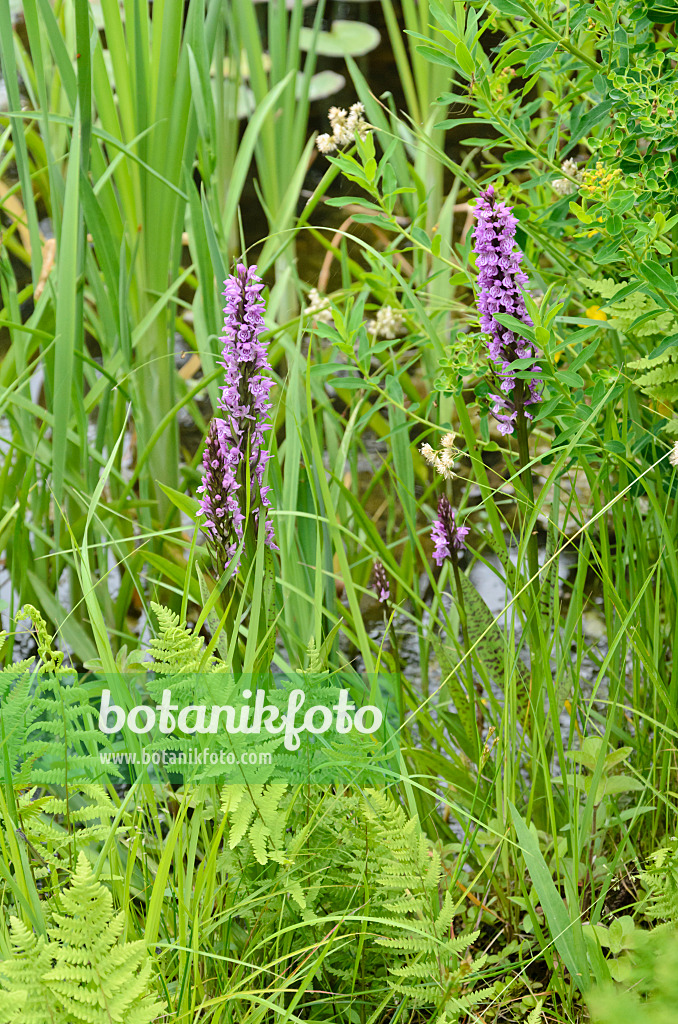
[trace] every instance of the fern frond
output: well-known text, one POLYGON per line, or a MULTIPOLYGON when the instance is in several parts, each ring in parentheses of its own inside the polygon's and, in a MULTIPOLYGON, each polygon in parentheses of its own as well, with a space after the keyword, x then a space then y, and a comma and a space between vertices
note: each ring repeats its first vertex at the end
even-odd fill
MULTIPOLYGON (((200 635, 195 635, 185 623, 180 623, 179 616, 163 606, 151 601, 151 606, 158 619, 160 633, 150 641, 150 649, 153 662, 152 669, 158 674, 162 675, 195 672, 200 669, 204 651, 204 644, 200 635)), ((211 656, 203 671, 208 671, 216 664, 216 659, 211 656)))
MULTIPOLYGON (((68 799, 55 796, 49 793, 37 797, 35 788, 17 796, 17 801, 21 816, 22 827, 28 841, 48 863, 61 865, 60 854, 73 845, 73 836, 58 823, 60 818, 68 818, 72 825, 77 826, 77 841, 80 847, 89 842, 104 842, 111 834, 113 821, 117 812, 114 804, 105 788, 95 784, 80 784, 74 792, 69 793, 68 799)), ((120 824, 115 830, 115 836, 124 836, 127 831, 127 824, 120 824)))
POLYGON ((678 925, 678 840, 671 839, 669 845, 654 852, 646 869, 640 873, 640 880, 645 890, 645 912, 650 919, 662 921, 672 925, 678 925))
MULTIPOLYGON (((405 933, 387 937, 379 936, 375 939, 376 943, 404 955, 431 952, 432 948, 431 938, 426 934, 418 936, 406 933, 412 927, 411 922, 403 920, 393 920, 392 927, 405 933)), ((392 973, 400 974, 405 970, 405 975, 410 968, 391 967, 392 973)))
POLYGON ((452 1017, 453 1020, 457 1020, 460 1013, 467 1014, 473 1007, 485 1002, 490 1002, 494 1000, 496 993, 494 987, 484 987, 484 988, 466 992, 462 995, 457 997, 451 996, 446 1004, 445 1010, 448 1015, 457 1013, 457 1017, 452 1017))
MULTIPOLYGON (((659 385, 671 384, 678 380, 678 364, 673 361, 654 366, 642 375, 636 382, 638 386, 645 390, 649 391, 659 385)), ((649 360, 645 362, 653 362, 649 360)))
POLYGON ((676 353, 670 349, 654 357, 644 357, 633 361, 628 364, 629 369, 638 370, 652 369, 663 364, 672 362, 676 357, 676 353))
POLYGON ((82 1024, 150 1024, 164 1008, 150 993, 151 967, 143 941, 121 944, 120 939, 124 925, 124 914, 114 914, 111 893, 95 878, 85 854, 81 852, 70 886, 53 902, 61 908, 53 912, 53 924, 48 930, 50 952, 54 960, 54 967, 43 976, 45 984, 61 1003, 66 1013, 82 1024))
POLYGON ((51 966, 51 960, 44 937, 37 938, 18 918, 10 918, 10 929, 12 956, 0 964, 0 1024, 61 1024, 52 997, 41 979, 51 966))
POLYGON ((122 943, 120 939, 124 925, 124 914, 114 914, 111 894, 94 876, 86 856, 81 851, 70 886, 50 901, 51 922, 46 935, 37 939, 20 921, 12 920, 12 957, 0 964, 0 1023, 10 1024, 151 1024, 166 1008, 152 993, 151 964, 143 941, 122 943))
POLYGON ((525 1024, 542 1024, 542 1016, 541 1009, 543 1004, 543 1000, 539 1000, 526 1019, 525 1024))
POLYGON ((25 604, 16 615, 17 620, 31 618, 34 628, 39 657, 42 663, 39 669, 40 672, 56 672, 61 668, 64 656, 63 652, 56 650, 52 647, 54 638, 48 633, 46 622, 39 611, 33 605, 25 604))
POLYGON ((418 1006, 434 1004, 438 1003, 442 994, 442 988, 433 984, 423 985, 421 983, 412 985, 390 981, 391 988, 399 995, 405 996, 410 999, 414 1006, 418 1006))
POLYGON ((270 860, 284 861, 286 857, 283 846, 283 839, 286 822, 286 812, 280 805, 288 789, 287 785, 281 784, 262 785, 225 786, 222 795, 222 810, 229 815, 230 824, 228 846, 232 850, 247 838, 258 863, 264 865, 270 860))
POLYGON ((435 924, 435 934, 440 939, 448 939, 450 932, 454 915, 455 905, 449 890, 445 895, 440 913, 435 924))
POLYGON ((230 828, 223 857, 237 865, 239 878, 247 878, 249 856, 251 896, 260 895, 265 878, 275 886, 266 890, 265 909, 261 910, 261 900, 248 902, 247 927, 254 921, 262 928, 262 913, 268 916, 276 934, 284 923, 295 928, 297 942, 313 946, 327 931, 322 918, 345 921, 347 930, 327 954, 322 969, 332 990, 341 984, 355 985, 356 957, 364 964, 364 975, 382 1000, 385 986, 391 989, 393 1005, 404 996, 416 1007, 425 1007, 421 1020, 458 1022, 465 1009, 494 998, 494 991, 481 986, 480 975, 487 957, 472 958, 470 953, 479 933, 452 935, 455 902, 452 893, 446 893, 440 853, 427 838, 417 818, 410 817, 391 793, 378 790, 325 793, 304 788, 296 791, 264 784, 256 786, 223 787, 221 803, 230 828), (371 919, 371 926, 359 939, 350 913, 355 910, 371 919), (302 792, 308 801, 304 815, 295 803, 302 792), (272 868, 275 860, 283 868, 272 868))

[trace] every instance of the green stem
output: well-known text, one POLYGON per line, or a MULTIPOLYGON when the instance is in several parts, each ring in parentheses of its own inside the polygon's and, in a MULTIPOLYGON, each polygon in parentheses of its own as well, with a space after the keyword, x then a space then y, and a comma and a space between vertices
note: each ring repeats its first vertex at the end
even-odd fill
MULTIPOLYGON (((524 407, 524 382, 519 380, 516 385, 514 393, 517 412, 516 430, 519 449, 519 455, 520 471, 519 476, 525 495, 527 503, 525 518, 526 521, 534 508, 534 489, 531 471, 529 467, 530 459, 527 426, 527 419, 524 407)), ((536 598, 539 577, 538 546, 536 531, 533 530, 528 538, 527 549, 530 584, 536 598)))
POLYGON ((397 682, 397 689, 399 724, 401 731, 405 720, 404 693, 403 688, 401 665, 399 650, 393 615, 391 615, 387 627, 392 650, 393 659, 397 682))
POLYGON ((451 559, 455 581, 457 596, 457 600, 465 654, 464 662, 467 679, 469 701, 473 707, 475 699, 475 689, 471 659, 471 646, 468 631, 467 618, 463 594, 461 577, 456 552, 453 552, 451 559))
POLYGON ((528 16, 531 18, 535 25, 541 29, 545 36, 553 40, 557 40, 562 47, 569 53, 579 59, 593 71, 598 71, 600 67, 598 63, 578 47, 563 37, 550 25, 539 16, 531 5, 525 4, 528 16))
MULTIPOLYGON (((532 530, 527 540, 527 550, 529 581, 527 595, 531 599, 526 610, 526 627, 529 632, 530 644, 531 680, 532 679, 530 700, 532 704, 535 724, 533 735, 534 741, 543 721, 542 690, 544 674, 548 667, 548 655, 544 652, 539 609, 539 593, 540 585, 539 576, 538 543, 536 530, 532 530)), ((533 481, 531 473, 527 423, 524 405, 525 385, 522 380, 518 380, 513 394, 517 411, 516 431, 519 449, 520 480, 525 496, 525 511, 522 519, 523 523, 528 523, 535 506, 533 481)), ((543 798, 536 786, 531 797, 543 798)))

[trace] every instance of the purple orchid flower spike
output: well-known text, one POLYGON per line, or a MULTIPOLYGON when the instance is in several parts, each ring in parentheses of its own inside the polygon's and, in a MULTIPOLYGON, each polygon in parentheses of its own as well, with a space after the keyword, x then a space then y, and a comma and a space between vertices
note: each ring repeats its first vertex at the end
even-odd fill
POLYGON ((470 527, 457 525, 454 511, 448 499, 444 495, 438 502, 438 519, 434 521, 432 528, 431 535, 434 545, 433 557, 437 565, 441 566, 446 558, 452 558, 453 553, 459 552, 465 549, 465 539, 470 531, 470 527))
MULTIPOLYGON (((265 543, 276 551, 272 522, 268 516, 270 488, 263 484, 264 468, 271 457, 265 446, 264 433, 271 428, 268 419, 272 406, 267 397, 274 381, 264 373, 271 370, 267 355, 267 345, 259 339, 265 328, 263 315, 264 303, 259 296, 264 284, 256 274, 256 267, 247 268, 240 263, 225 283, 226 300, 221 367, 226 371, 219 404, 220 416, 212 419, 203 456, 204 478, 197 492, 202 494, 199 513, 203 517, 201 526, 206 535, 220 571, 224 571, 235 556, 242 540, 245 526, 248 486, 250 498, 250 510, 256 531, 261 513, 265 518, 265 543)), ((232 566, 235 574, 239 568, 239 557, 232 566)))
MULTIPOLYGON (((517 415, 515 390, 519 381, 510 373, 510 364, 517 359, 538 357, 531 343, 500 324, 495 318, 495 314, 508 314, 531 326, 521 288, 529 282, 521 266, 523 255, 515 246, 515 227, 517 223, 511 208, 497 198, 492 184, 477 200, 475 209, 476 225, 474 229, 475 249, 479 291, 478 304, 481 329, 491 337, 488 347, 490 357, 496 365, 496 374, 499 384, 499 392, 489 395, 493 403, 491 411, 498 423, 498 431, 504 435, 513 434, 517 415)), ((531 368, 532 378, 524 382, 522 405, 527 406, 540 401, 543 382, 539 377, 541 369, 536 363, 531 368)))

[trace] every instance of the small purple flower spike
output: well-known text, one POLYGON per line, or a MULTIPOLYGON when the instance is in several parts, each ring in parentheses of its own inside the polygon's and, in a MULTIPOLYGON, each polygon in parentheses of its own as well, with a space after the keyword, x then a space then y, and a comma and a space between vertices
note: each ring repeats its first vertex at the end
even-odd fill
POLYGON ((438 519, 433 522, 431 536, 435 544, 433 557, 437 565, 441 566, 446 558, 452 558, 452 553, 462 551, 465 547, 465 539, 471 530, 468 526, 456 526, 455 514, 448 499, 444 495, 438 502, 438 519))
MULTIPOLYGON (((204 478, 197 492, 202 494, 199 515, 204 516, 201 525, 215 556, 219 570, 223 572, 235 555, 243 537, 249 483, 251 512, 256 531, 260 512, 265 516, 265 543, 276 551, 272 524, 267 514, 270 488, 262 483, 265 467, 271 456, 264 446, 264 433, 271 428, 266 420, 272 407, 267 397, 274 381, 262 372, 271 370, 267 355, 267 346, 258 338, 265 329, 263 314, 264 304, 259 295, 264 284, 256 274, 256 267, 247 268, 240 263, 225 283, 226 300, 221 367, 226 371, 219 404, 221 415, 211 421, 203 456, 204 478)), ((233 566, 234 575, 240 569, 238 558, 233 566)))
MULTIPOLYGON (((528 314, 521 289, 529 281, 521 266, 523 254, 515 248, 515 228, 517 221, 508 205, 497 199, 492 184, 477 200, 475 211, 476 223, 474 234, 479 293, 478 302, 481 329, 491 337, 488 347, 490 356, 495 364, 500 394, 490 394, 493 403, 491 411, 498 423, 499 433, 506 435, 513 433, 517 416, 515 401, 511 396, 518 381, 510 372, 510 363, 521 358, 538 358, 531 343, 500 324, 493 316, 498 313, 510 315, 531 326, 532 322, 528 314)), ((528 406, 540 401, 543 382, 538 376, 542 369, 536 364, 531 367, 532 379, 525 381, 523 405, 528 406)))
POLYGON ((387 603, 390 599, 390 587, 388 577, 382 562, 376 561, 374 565, 372 583, 378 599, 381 604, 387 603))

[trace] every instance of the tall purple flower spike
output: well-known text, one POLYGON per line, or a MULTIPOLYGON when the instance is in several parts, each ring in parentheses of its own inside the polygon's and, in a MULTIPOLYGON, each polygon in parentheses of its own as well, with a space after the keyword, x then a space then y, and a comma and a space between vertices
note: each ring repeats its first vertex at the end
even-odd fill
POLYGON ((457 525, 454 511, 448 499, 444 496, 439 499, 438 508, 438 519, 434 521, 431 533, 434 544, 433 558, 438 566, 442 565, 446 558, 452 558, 452 553, 462 551, 465 547, 465 539, 470 531, 470 527, 457 525))
MULTIPOLYGON (((493 402, 492 413, 498 422, 498 431, 505 435, 513 433, 517 416, 514 391, 518 382, 508 368, 518 358, 537 358, 537 353, 531 343, 500 324, 493 316, 498 313, 508 314, 531 326, 532 322, 527 312, 521 289, 529 280, 520 267, 524 255, 515 248, 515 228, 517 221, 508 206, 496 197, 492 184, 477 201, 475 209, 476 225, 474 229, 475 249, 479 291, 478 304, 481 329, 492 337, 488 346, 490 357, 495 362, 500 394, 489 395, 493 402)), ((532 379, 523 381, 523 405, 528 406, 540 401, 543 382, 538 376, 542 369, 536 364, 531 367, 532 379)))
MULTIPOLYGON (((240 263, 225 283, 226 300, 221 367, 226 371, 218 408, 222 417, 215 417, 210 424, 203 460, 204 478, 197 492, 202 494, 199 513, 203 517, 201 525, 216 558, 220 571, 224 571, 235 555, 242 539, 246 518, 248 481, 250 493, 250 511, 257 531, 260 511, 265 515, 265 543, 276 551, 272 524, 267 514, 270 488, 262 483, 266 464, 271 456, 264 446, 264 433, 271 428, 266 420, 272 407, 267 397, 274 381, 262 373, 271 369, 267 356, 267 346, 258 339, 265 328, 263 316, 264 302, 259 296, 264 284, 256 274, 256 267, 247 268, 240 263)), ((238 572, 240 561, 238 557, 232 565, 234 573, 238 572)))

